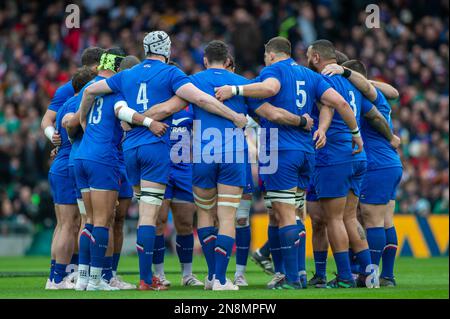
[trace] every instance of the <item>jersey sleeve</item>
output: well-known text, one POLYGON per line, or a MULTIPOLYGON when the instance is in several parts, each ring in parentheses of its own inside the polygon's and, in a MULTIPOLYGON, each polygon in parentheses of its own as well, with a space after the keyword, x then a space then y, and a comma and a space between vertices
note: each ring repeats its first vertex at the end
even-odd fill
POLYGON ((191 79, 182 71, 176 67, 173 67, 173 69, 171 79, 171 86, 174 93, 182 86, 188 83, 191 83, 191 79))
POLYGON ((331 88, 331 86, 328 81, 324 78, 324 76, 317 74, 315 74, 316 80, 315 90, 315 94, 316 100, 320 101, 322 96, 324 93, 326 91, 331 88))
POLYGON ((48 107, 49 110, 56 112, 58 112, 58 110, 68 99, 74 95, 74 91, 71 82, 69 82, 64 85, 58 88, 55 93, 48 107))
POLYGON ((109 87, 112 91, 116 93, 121 92, 122 84, 122 78, 125 71, 122 71, 107 79, 106 78, 106 82, 109 87))
POLYGON ((377 106, 382 103, 382 100, 383 96, 381 91, 377 88, 376 87, 377 96, 374 102, 372 103, 377 106))
POLYGON ((273 78, 277 79, 281 84, 282 82, 282 75, 281 71, 278 67, 274 66, 268 66, 270 67, 265 67, 261 72, 259 78, 260 81, 262 82, 269 78, 273 78))
POLYGON ((374 106, 367 98, 363 96, 362 98, 361 109, 361 115, 364 115, 370 111, 374 106))

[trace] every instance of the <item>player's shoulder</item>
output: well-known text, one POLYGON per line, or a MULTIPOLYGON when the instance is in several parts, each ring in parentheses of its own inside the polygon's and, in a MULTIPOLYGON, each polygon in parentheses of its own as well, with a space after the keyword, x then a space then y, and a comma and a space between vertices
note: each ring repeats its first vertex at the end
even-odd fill
POLYGON ((65 95, 63 96, 73 95, 74 93, 74 89, 72 84, 72 80, 70 80, 68 81, 56 89, 55 96, 59 95, 60 96, 65 95))

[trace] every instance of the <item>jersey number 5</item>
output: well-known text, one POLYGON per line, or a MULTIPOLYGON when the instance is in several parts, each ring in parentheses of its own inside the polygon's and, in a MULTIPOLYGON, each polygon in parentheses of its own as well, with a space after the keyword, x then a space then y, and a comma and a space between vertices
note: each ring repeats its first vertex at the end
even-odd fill
POLYGON ((301 89, 302 88, 300 87, 305 85, 305 81, 296 81, 296 94, 299 98, 296 99, 296 104, 298 108, 298 109, 302 109, 306 104, 307 100, 307 95, 305 90, 301 89))
POLYGON ((149 100, 147 98, 147 83, 143 82, 144 83, 140 83, 140 85, 139 90, 137 95, 136 104, 143 104, 143 109, 144 111, 148 109, 148 102, 149 100))
POLYGON ((97 124, 101 121, 102 113, 103 98, 101 97, 100 97, 96 99, 94 105, 91 109, 90 111, 88 123, 91 124, 97 124), (98 115, 94 116, 94 112, 98 113, 96 114, 98 115))

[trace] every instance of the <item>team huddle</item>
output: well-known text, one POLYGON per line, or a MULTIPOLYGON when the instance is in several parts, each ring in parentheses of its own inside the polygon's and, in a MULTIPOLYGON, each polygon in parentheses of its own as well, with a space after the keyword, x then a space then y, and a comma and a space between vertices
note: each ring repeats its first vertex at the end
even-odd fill
POLYGON ((351 60, 328 40, 317 40, 307 50, 307 67, 299 65, 291 57, 291 44, 286 38, 274 37, 265 46, 264 60, 266 65, 255 79, 250 80, 234 73, 234 59, 223 41, 212 40, 204 49, 204 71, 188 76, 170 59, 171 40, 164 31, 155 31, 147 34, 143 40, 145 60, 128 55, 120 48, 86 48, 81 57, 82 66, 69 82, 58 89, 42 121, 45 136, 55 145, 49 176, 57 220, 51 247, 52 261, 46 289, 105 290, 168 290, 171 284, 164 275, 165 228, 170 210, 176 231, 176 250, 181 268, 181 285, 186 286, 203 286, 205 290, 239 290, 239 286, 248 286, 245 274, 251 238, 250 215, 254 190, 251 165, 258 167, 258 184, 269 216, 268 241, 249 257, 273 277, 267 285, 268 289, 341 288, 395 286, 394 267, 397 241, 393 218, 396 190, 402 176, 402 166, 397 150, 401 141, 393 132, 389 99, 398 98, 398 91, 389 84, 368 80, 365 66, 361 61, 351 60), (117 273, 123 241, 124 221, 133 196, 140 206, 136 242, 140 280, 137 286, 123 281, 117 273), (308 282, 305 264, 305 212, 311 216, 315 274, 308 282), (208 269, 207 277, 200 281, 193 272, 194 226, 195 215, 198 236, 208 269), (335 278, 327 282, 326 268, 329 245, 333 253, 337 269, 335 278), (236 248, 236 272, 232 281, 226 275, 234 245, 236 248), (249 138, 251 129, 257 131, 257 148, 249 138))

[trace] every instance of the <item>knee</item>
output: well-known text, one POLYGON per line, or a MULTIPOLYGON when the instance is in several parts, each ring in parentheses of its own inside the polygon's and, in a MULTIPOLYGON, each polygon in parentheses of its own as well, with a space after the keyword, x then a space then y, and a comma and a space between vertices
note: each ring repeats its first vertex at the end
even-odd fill
POLYGON ((180 221, 175 224, 176 226, 176 230, 178 235, 187 235, 192 234, 193 230, 193 223, 186 220, 181 220, 183 221, 180 221))
POLYGON ((316 220, 312 220, 312 226, 313 232, 318 233, 320 233, 325 232, 327 224, 322 219, 318 219, 316 220))

